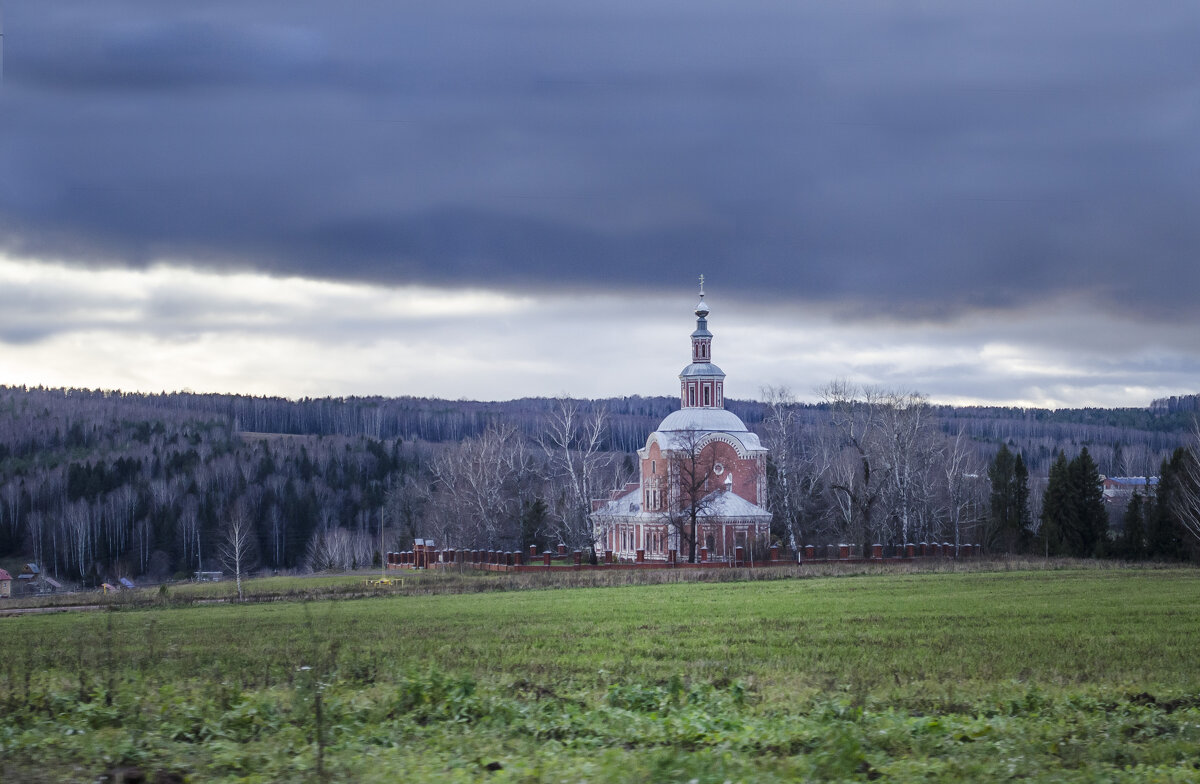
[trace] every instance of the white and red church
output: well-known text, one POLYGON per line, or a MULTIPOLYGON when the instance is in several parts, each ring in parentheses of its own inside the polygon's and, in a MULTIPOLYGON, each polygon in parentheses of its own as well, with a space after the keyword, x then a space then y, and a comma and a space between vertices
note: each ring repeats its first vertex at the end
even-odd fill
POLYGON ((767 450, 736 414, 724 409, 724 372, 711 361, 712 333, 706 328, 709 309, 704 300, 703 281, 701 277, 700 300, 695 310, 698 325, 691 336, 692 362, 679 373, 681 409, 668 415, 639 451, 641 479, 611 493, 611 498, 593 503, 592 519, 598 549, 609 550, 622 560, 637 560, 639 549, 645 561, 667 561, 673 551, 680 560, 687 560, 694 540, 697 560, 732 561, 739 546, 748 557, 769 539, 771 515, 765 508, 767 450))

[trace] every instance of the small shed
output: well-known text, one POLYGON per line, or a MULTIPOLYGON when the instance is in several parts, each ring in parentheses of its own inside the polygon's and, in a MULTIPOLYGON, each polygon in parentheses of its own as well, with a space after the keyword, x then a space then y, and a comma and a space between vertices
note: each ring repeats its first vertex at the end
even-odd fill
POLYGON ((44 592, 49 593, 57 592, 63 590, 63 585, 53 578, 45 576, 41 579, 44 586, 44 592))
POLYGON ((21 588, 22 594, 30 594, 38 592, 40 588, 41 571, 35 563, 26 563, 21 572, 16 579, 21 588))
POLYGON ((117 587, 107 582, 103 582, 101 586, 102 591, 106 594, 111 593, 115 593, 121 590, 117 587))
POLYGON ((136 588, 135 584, 127 578, 121 577, 118 581, 121 587, 128 590, 131 590, 136 588))
POLYGON ((11 594, 12 576, 5 570, 0 568, 0 598, 9 598, 11 594))

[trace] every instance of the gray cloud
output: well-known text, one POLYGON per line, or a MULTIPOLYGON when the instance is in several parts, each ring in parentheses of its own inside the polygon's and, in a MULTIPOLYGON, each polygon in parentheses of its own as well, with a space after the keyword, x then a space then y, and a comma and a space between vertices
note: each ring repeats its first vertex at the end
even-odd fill
POLYGON ((432 4, 211 2, 185 8, 157 2, 58 0, 9 4, 0 126, 0 246, 79 264, 145 264, 160 259, 332 279, 563 290, 629 290, 675 285, 704 270, 729 297, 830 305, 849 318, 944 319, 985 307, 1017 310, 1070 292, 1103 309, 1146 320, 1191 319, 1199 314, 1200 11, 1177 4, 933 3, 619 2, 578 6, 529 0, 432 4))

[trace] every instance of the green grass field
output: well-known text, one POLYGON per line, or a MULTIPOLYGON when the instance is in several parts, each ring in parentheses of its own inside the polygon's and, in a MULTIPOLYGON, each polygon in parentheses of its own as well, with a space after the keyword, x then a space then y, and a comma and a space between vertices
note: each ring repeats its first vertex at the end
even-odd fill
POLYGON ((1178 569, 910 574, 385 597, 339 601, 145 608, 0 619, 3 659, 0 669, 0 771, 6 780, 93 781, 104 772, 133 767, 164 780, 291 781, 626 781, 924 780, 1200 781, 1200 571, 1178 569))

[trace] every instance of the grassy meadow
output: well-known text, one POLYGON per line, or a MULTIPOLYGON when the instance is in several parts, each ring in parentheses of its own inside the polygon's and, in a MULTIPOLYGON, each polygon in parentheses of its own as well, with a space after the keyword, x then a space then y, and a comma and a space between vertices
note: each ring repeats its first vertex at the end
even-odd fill
POLYGON ((7 780, 82 781, 140 775, 165 781, 676 781, 914 780, 1200 781, 1200 572, 1190 569, 1045 571, 890 574, 706 583, 702 582, 433 595, 415 593, 358 599, 148 607, 0 619, 0 774, 7 780))

